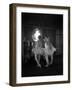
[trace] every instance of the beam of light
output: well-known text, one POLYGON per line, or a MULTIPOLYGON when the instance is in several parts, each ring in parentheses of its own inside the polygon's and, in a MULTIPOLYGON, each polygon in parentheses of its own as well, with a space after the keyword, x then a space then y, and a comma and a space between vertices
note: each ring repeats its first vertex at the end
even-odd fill
POLYGON ((41 35, 39 31, 37 30, 36 30, 33 36, 33 39, 35 42, 39 40, 39 36, 41 35))

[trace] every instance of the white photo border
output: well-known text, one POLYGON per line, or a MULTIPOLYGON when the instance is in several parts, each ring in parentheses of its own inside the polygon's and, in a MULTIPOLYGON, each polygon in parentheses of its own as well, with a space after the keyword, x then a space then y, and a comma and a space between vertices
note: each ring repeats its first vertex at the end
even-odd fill
POLYGON ((68 10, 64 9, 56 9, 52 8, 54 9, 50 8, 42 8, 38 7, 40 8, 30 7, 16 7, 16 81, 17 85, 19 83, 36 83, 40 82, 38 83, 43 82, 49 82, 64 81, 68 81, 68 10), (50 76, 46 76, 32 77, 21 77, 21 13, 24 13, 22 12, 35 13, 41 13, 45 14, 43 13, 48 14, 58 14, 61 15, 59 14, 63 15, 63 75, 50 76))

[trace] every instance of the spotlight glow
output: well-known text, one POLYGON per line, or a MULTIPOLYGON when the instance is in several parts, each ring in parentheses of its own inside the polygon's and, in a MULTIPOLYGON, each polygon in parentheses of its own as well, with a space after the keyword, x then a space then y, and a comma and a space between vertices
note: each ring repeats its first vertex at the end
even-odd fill
POLYGON ((33 36, 32 37, 35 42, 39 40, 39 36, 41 35, 39 31, 40 30, 36 30, 33 36))

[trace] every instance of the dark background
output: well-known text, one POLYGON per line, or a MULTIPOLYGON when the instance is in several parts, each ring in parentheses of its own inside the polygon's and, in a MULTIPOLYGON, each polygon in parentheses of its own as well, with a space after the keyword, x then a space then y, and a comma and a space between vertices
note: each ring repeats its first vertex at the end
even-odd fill
MULTIPOLYGON (((22 25, 21 23, 22 27, 22 55, 24 58, 23 48, 23 41, 25 37, 26 39, 27 40, 32 41, 33 28, 34 29, 36 27, 40 28, 41 31, 43 36, 49 36, 52 43, 56 48, 56 53, 54 55, 54 60, 53 65, 52 65, 47 68, 41 68, 41 69, 36 67, 36 63, 33 57, 29 59, 27 63, 24 63, 24 59, 23 57, 22 60, 22 77, 27 76, 36 76, 51 75, 62 75, 63 73, 63 15, 49 14, 38 14, 34 13, 36 14, 32 13, 22 13, 22 25)), ((40 63, 44 63, 46 62, 42 62, 40 63)))
POLYGON ((42 31, 42 32, 44 35, 45 36, 49 36, 52 42, 56 47, 58 54, 64 52, 62 51, 63 41, 63 15, 49 14, 37 14, 27 13, 23 13, 22 16, 22 36, 23 40, 25 36, 26 37, 28 41, 29 39, 31 42, 32 38, 32 33, 34 28, 36 27, 40 27, 42 31))

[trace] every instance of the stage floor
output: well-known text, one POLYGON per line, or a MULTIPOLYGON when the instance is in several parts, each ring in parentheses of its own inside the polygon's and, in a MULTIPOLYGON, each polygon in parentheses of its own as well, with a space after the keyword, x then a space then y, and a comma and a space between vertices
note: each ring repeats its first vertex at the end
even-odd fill
MULTIPOLYGON (((44 57, 41 57, 41 61, 40 62, 42 66, 41 68, 39 67, 37 67, 37 65, 34 59, 34 57, 33 57, 29 60, 28 61, 26 64, 23 59, 22 62, 22 74, 21 72, 22 76, 21 74, 22 77, 27 77, 40 76, 52 76, 59 75, 63 75, 63 56, 61 55, 54 55, 53 64, 48 66, 49 67, 45 67, 46 62, 45 61, 43 58, 44 57)), ((50 61, 50 58, 49 59, 50 61)))

